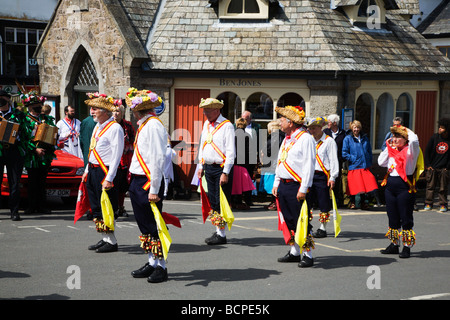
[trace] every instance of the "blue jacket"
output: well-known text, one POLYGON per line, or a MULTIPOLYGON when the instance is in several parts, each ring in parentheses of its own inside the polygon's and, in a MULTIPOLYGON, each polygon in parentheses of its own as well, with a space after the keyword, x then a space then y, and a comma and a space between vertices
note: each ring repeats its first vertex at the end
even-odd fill
POLYGON ((361 143, 350 132, 344 139, 343 144, 342 155, 344 159, 348 160, 349 164, 349 170, 362 169, 368 168, 372 166, 372 149, 367 135, 361 135, 361 143))

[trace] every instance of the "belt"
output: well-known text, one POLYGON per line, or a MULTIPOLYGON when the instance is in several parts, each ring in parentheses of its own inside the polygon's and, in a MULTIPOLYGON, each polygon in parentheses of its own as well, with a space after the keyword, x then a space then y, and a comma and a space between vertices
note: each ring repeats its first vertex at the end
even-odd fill
POLYGON ((280 178, 281 182, 286 183, 295 182, 299 183, 295 180, 293 179, 286 179, 280 178))
POLYGON ((97 168, 102 167, 98 164, 89 163, 88 166, 89 164, 89 168, 97 168))

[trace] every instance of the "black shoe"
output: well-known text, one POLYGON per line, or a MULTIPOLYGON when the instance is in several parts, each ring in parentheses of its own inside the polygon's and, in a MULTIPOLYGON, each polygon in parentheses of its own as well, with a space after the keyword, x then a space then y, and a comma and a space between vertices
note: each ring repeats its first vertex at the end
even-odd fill
POLYGON ((116 250, 120 247, 116 244, 112 244, 108 242, 106 242, 106 243, 96 250, 94 251, 98 253, 113 252, 118 251, 116 250))
POLYGON ((409 258, 410 256, 410 248, 405 246, 404 246, 401 253, 399 255, 400 258, 409 258))
POLYGON ((88 250, 95 250, 101 247, 106 244, 106 242, 102 240, 99 241, 99 242, 95 244, 88 247, 88 250))
POLYGON ((216 233, 215 233, 210 237, 205 239, 205 242, 209 245, 213 245, 226 244, 227 242, 227 241, 226 237, 222 237, 216 233))
POLYGON ((21 221, 22 219, 20 217, 19 213, 14 213, 16 214, 11 214, 11 220, 14 221, 21 221))
POLYGON ((394 244, 395 243, 392 243, 385 249, 379 251, 383 254, 398 254, 399 252, 399 246, 394 244))
POLYGON ((325 230, 319 229, 313 234, 314 239, 315 238, 326 238, 327 236, 327 232, 325 230))
POLYGON ((147 281, 150 283, 159 283, 164 282, 168 280, 168 274, 167 269, 163 269, 161 266, 157 266, 152 274, 148 277, 147 281))
POLYGON ((36 212, 36 209, 34 208, 27 208, 24 212, 24 214, 29 215, 27 214, 32 214, 36 212))
POLYGON ((149 265, 148 261, 144 266, 138 269, 131 272, 131 275, 135 278, 144 278, 148 277, 154 272, 155 268, 149 265))
POLYGON ((314 262, 313 258, 310 258, 304 255, 301 260, 299 264, 298 263, 298 267, 303 268, 305 268, 313 266, 314 262))
POLYGON ((279 262, 285 263, 286 262, 300 262, 300 255, 298 256, 294 256, 289 252, 284 256, 282 257, 277 260, 279 262))

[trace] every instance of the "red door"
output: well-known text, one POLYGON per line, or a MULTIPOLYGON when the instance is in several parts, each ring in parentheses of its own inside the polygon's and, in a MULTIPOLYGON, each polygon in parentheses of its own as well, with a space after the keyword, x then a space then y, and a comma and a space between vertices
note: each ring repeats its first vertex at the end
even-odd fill
POLYGON ((173 140, 184 141, 179 146, 184 146, 178 154, 178 163, 180 169, 178 173, 186 189, 189 189, 196 167, 196 159, 198 151, 198 146, 203 124, 206 119, 199 105, 201 98, 208 98, 210 94, 210 89, 175 89, 174 106, 175 104, 174 115, 174 131, 172 134, 173 140))
POLYGON ((436 119, 435 118, 435 114, 437 98, 437 91, 417 91, 416 96, 416 108, 415 133, 418 135, 420 144, 422 150, 424 150, 429 140, 433 134, 435 130, 436 119))

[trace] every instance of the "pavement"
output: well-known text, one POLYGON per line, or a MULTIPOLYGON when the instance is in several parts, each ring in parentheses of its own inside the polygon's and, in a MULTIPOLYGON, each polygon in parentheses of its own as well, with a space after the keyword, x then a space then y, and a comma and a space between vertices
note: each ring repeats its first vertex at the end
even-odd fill
MULTIPOLYGON (((409 259, 401 259, 396 255, 383 255, 378 252, 390 243, 384 236, 387 230, 387 217, 384 207, 361 210, 340 209, 342 232, 334 238, 333 221, 327 225, 328 238, 316 239, 313 268, 299 269, 296 263, 278 263, 277 259, 288 251, 281 232, 277 230, 277 213, 263 209, 266 203, 256 203, 249 211, 234 211, 235 221, 227 236, 228 244, 208 247, 203 241, 215 231, 209 220, 203 225, 199 200, 165 200, 163 210, 181 219, 182 229, 169 225, 169 230, 172 240, 167 263, 170 280, 161 284, 150 284, 144 279, 133 279, 129 273, 145 264, 147 256, 139 246, 139 231, 132 212, 130 201, 127 197, 124 205, 130 217, 117 219, 116 234, 119 245, 118 252, 102 254, 87 250, 88 246, 100 240, 93 222, 83 218, 74 224, 73 220, 74 208, 64 204, 58 199, 51 201, 52 214, 22 215, 23 221, 16 222, 9 220, 9 209, 0 209, 0 299, 29 300, 138 300, 143 299, 162 300, 178 300, 180 304, 173 312, 177 314, 192 314, 206 310, 192 309, 205 303, 231 301, 245 303, 249 301, 269 302, 294 300, 396 300, 407 299, 450 300, 449 264, 450 252, 449 212, 417 210, 414 215, 417 240, 409 259)), ((314 214, 313 227, 318 228, 318 210, 314 214)), ((240 309, 234 309, 234 314, 245 313, 240 309)), ((224 306, 220 311, 225 314, 224 306)))

